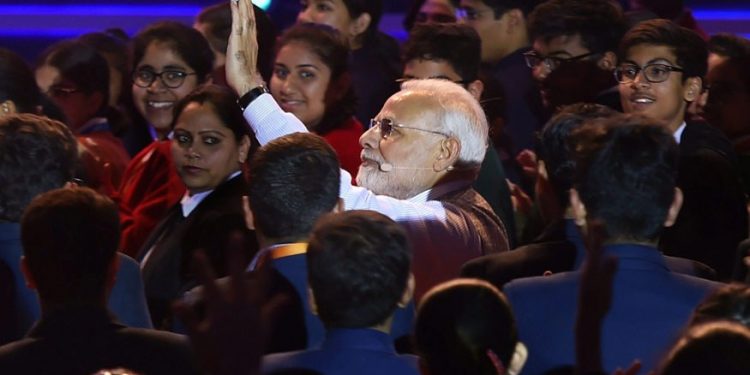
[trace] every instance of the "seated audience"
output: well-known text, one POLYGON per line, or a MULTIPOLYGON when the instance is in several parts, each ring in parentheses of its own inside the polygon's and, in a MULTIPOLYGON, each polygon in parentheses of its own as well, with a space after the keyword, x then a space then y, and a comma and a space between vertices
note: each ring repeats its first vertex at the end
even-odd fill
POLYGON ((119 260, 116 254, 119 232, 119 221, 116 205, 110 200, 87 188, 61 188, 41 194, 32 201, 25 211, 21 223, 21 235, 24 251, 22 267, 27 282, 38 294, 42 310, 42 317, 22 340, 0 347, 0 373, 47 374, 52 373, 89 374, 102 368, 123 366, 145 373, 162 373, 197 374, 187 340, 180 336, 143 329, 126 327, 109 314, 106 305, 107 298, 115 282, 119 260))
MULTIPOLYGON (((315 221, 323 214, 341 210, 338 194, 340 177, 339 164, 334 151, 321 138, 308 133, 286 135, 271 142, 260 149, 253 158, 248 176, 249 184, 245 214, 248 225, 256 231, 261 249, 249 267, 251 271, 269 267, 277 270, 293 284, 300 299, 304 301, 308 348, 316 346, 323 340, 325 332, 322 322, 309 306, 307 260, 306 253, 308 237, 315 221)), ((390 335, 395 339, 410 335, 414 312, 414 305, 411 301, 405 308, 396 310, 390 335)))
POLYGON ((705 123, 685 120, 687 105, 698 98, 702 89, 702 77, 706 74, 707 58, 706 43, 696 34, 667 20, 653 20, 643 22, 627 32, 620 47, 620 63, 616 70, 623 110, 627 113, 639 113, 661 122, 677 141, 680 153, 679 170, 677 184, 684 193, 684 204, 674 226, 665 230, 660 240, 660 247, 665 254, 688 258, 702 262, 716 270, 720 280, 730 279, 738 243, 748 237, 748 215, 745 203, 746 200, 737 171, 736 156, 729 141, 719 130, 705 123))
POLYGON ((192 253, 197 249, 203 249, 219 276, 226 276, 226 249, 234 235, 241 239, 241 247, 245 252, 245 265, 258 249, 254 233, 246 228, 240 201, 247 189, 242 169, 252 149, 249 130, 236 103, 236 97, 229 89, 212 84, 195 91, 175 104, 171 150, 175 168, 187 190, 180 202, 174 205, 146 241, 139 255, 149 309, 156 328, 175 329, 170 307, 172 301, 197 285, 194 273, 191 267, 192 253))
POLYGON ((409 270, 411 259, 409 243, 405 231, 395 222, 379 213, 368 211, 349 211, 325 216, 317 222, 311 234, 307 251, 307 266, 312 305, 326 328, 326 337, 320 347, 303 351, 268 355, 263 358, 263 373, 269 374, 282 369, 311 369, 327 375, 342 374, 419 374, 416 356, 397 354, 389 337, 393 313, 397 306, 405 306, 412 297, 414 280, 409 270))
MULTIPOLYGON (((359 187, 351 186, 348 172, 342 171, 339 194, 343 200, 345 209, 370 209, 383 213, 405 226, 414 249, 413 271, 417 282, 416 299, 433 285, 457 276, 462 263, 476 256, 507 250, 509 246, 504 226, 483 198, 471 188, 487 147, 487 123, 482 109, 469 92, 454 83, 443 80, 415 80, 404 84, 402 90, 391 97, 376 118, 371 121, 372 127, 359 139, 363 149, 357 180, 359 187)), ((308 131, 295 116, 283 112, 271 95, 266 94, 252 63, 257 50, 254 30, 234 27, 229 46, 229 55, 234 57, 227 61, 228 82, 241 96, 239 102, 261 145, 286 134, 308 131)), ((237 13, 235 20, 242 24, 253 23, 248 2, 242 1, 231 8, 237 13)))
POLYGON ((207 42, 199 32, 187 26, 173 22, 162 22, 148 26, 133 38, 133 75, 132 94, 135 107, 140 115, 147 121, 153 142, 134 157, 125 172, 117 201, 121 217, 122 235, 119 250, 129 255, 136 256, 151 232, 167 213, 170 207, 179 202, 186 190, 174 167, 171 152, 171 142, 167 140, 173 120, 173 113, 176 103, 209 79, 213 64, 213 55, 207 42))
POLYGON ((436 23, 457 23, 457 11, 460 1, 458 0, 414 0, 411 6, 407 11, 404 17, 403 24, 405 29, 410 33, 414 26, 423 24, 436 23))
MULTIPOLYGON (((605 227, 603 255, 618 258, 617 270, 613 277, 611 306, 603 321, 601 344, 603 368, 609 372, 638 358, 646 369, 653 368, 659 356, 671 343, 700 301, 721 284, 670 272, 656 246, 663 227, 674 224, 682 201, 682 193, 676 185, 678 150, 673 138, 658 122, 642 117, 618 117, 586 124, 574 136, 576 171, 570 195, 570 203, 578 224, 586 231, 599 221, 605 227)), ((525 373, 534 375, 572 364, 575 360, 573 326, 575 322, 581 270, 544 277, 518 279, 507 284, 505 290, 518 322, 520 340, 528 346, 530 355, 525 373)))
MULTIPOLYGON (((480 39, 470 26, 454 24, 445 25, 432 24, 416 26, 403 48, 404 73, 402 80, 434 78, 449 80, 463 85, 483 106, 488 114, 488 122, 493 122, 487 107, 496 107, 496 103, 482 103, 484 81, 479 80, 480 56, 480 39)), ((476 180, 473 187, 492 207, 494 211, 502 220, 509 234, 511 247, 515 245, 515 227, 509 187, 506 182, 505 172, 496 151, 490 147, 487 151, 476 180)))
POLYGON ((322 136, 335 150, 342 167, 352 175, 356 176, 362 148, 359 144, 359 139, 365 128, 354 116, 356 101, 348 66, 349 49, 346 42, 336 30, 324 25, 300 24, 286 30, 278 41, 270 87, 271 93, 283 110, 293 114, 306 126, 308 130, 322 136))
POLYGON ((95 48, 79 41, 63 41, 49 47, 42 55, 36 69, 36 78, 38 86, 65 115, 66 122, 78 139, 82 171, 79 175, 88 186, 110 197, 116 193, 122 180, 122 176, 128 164, 130 157, 122 142, 114 136, 108 115, 113 109, 109 106, 110 88, 109 67, 105 58, 100 55, 95 48))
MULTIPOLYGON (((0 260, 10 267, 13 274, 14 301, 10 302, 15 306, 12 319, 12 340, 22 337, 40 316, 39 302, 33 291, 27 288, 20 269, 20 261, 22 254, 20 222, 22 212, 36 195, 70 184, 77 159, 76 142, 70 130, 61 123, 34 115, 22 114, 16 115, 0 116, 0 185, 4 187, 0 191, 0 260)), ((118 253, 120 265, 115 285, 108 301, 110 310, 127 326, 150 328, 151 324, 146 306, 140 272, 135 260, 118 253)), ((39 236, 46 237, 49 229, 38 231, 39 236)))
POLYGON ((750 349, 750 329, 740 324, 731 322, 713 322, 694 326, 687 331, 667 355, 659 369, 657 375, 707 374, 742 375, 750 372, 750 358, 746 355, 750 349))
POLYGON ((529 16, 529 35, 532 42, 533 49, 523 55, 539 87, 542 100, 549 114, 553 114, 560 106, 581 102, 594 102, 606 105, 617 110, 622 110, 617 89, 617 82, 613 77, 613 72, 617 64, 617 47, 626 29, 626 22, 622 11, 610 1, 592 0, 551 0, 538 5, 529 16))
POLYGON ((396 80, 399 76, 401 69, 399 58, 399 48, 395 39, 379 31, 378 27, 382 12, 382 0, 329 0, 321 7, 322 0, 304 0, 297 18, 298 22, 326 24, 338 30, 348 41, 351 52, 349 59, 349 70, 351 74, 351 82, 357 101, 355 116, 361 123, 365 124, 376 115, 389 96, 399 90, 396 80))
POLYGON ((504 295, 492 286, 483 281, 468 279, 459 279, 441 284, 429 291, 425 296, 419 307, 415 331, 415 341, 420 358, 421 374, 438 375, 473 374, 482 375, 516 375, 520 374, 528 354, 524 345, 519 341, 515 322, 510 305, 504 295))
MULTIPOLYGON (((535 186, 536 200, 541 216, 547 223, 542 233, 529 244, 504 253, 487 255, 467 262, 462 269, 462 276, 484 279, 499 288, 514 279, 575 270, 580 268, 586 255, 585 243, 575 222, 574 214, 569 202, 569 194, 575 172, 575 162, 570 143, 570 135, 589 121, 608 118, 617 114, 611 108, 598 104, 575 104, 564 107, 546 124, 541 133, 537 150, 539 157, 539 175, 535 186)), ((713 280, 716 278, 715 270, 699 262, 664 255, 665 264, 671 271, 713 280)))

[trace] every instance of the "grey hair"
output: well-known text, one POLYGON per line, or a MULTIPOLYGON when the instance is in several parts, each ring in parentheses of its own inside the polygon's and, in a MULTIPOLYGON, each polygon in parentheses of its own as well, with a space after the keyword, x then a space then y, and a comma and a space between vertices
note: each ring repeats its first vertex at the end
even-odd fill
POLYGON ((458 160, 458 166, 469 167, 478 167, 483 161, 488 145, 488 125, 485 113, 476 99, 463 87, 453 82, 442 79, 420 79, 403 82, 401 93, 422 96, 436 103, 440 106, 434 109, 432 114, 441 131, 459 140, 461 148, 458 160))

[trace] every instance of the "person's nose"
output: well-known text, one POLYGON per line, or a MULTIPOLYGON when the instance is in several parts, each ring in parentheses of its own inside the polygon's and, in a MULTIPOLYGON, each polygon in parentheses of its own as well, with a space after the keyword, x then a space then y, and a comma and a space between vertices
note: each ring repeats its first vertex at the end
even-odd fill
POLYGON ((378 126, 372 126, 364 133, 362 135, 359 140, 360 145, 365 149, 377 149, 379 142, 381 138, 380 130, 378 126))

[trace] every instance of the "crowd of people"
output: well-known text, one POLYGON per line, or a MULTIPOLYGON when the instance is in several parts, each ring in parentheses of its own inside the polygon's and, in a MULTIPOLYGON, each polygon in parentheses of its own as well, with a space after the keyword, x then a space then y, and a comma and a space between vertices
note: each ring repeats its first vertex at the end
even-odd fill
POLYGON ((0 316, 0 374, 356 374, 441 375, 750 373, 750 225, 748 221, 750 182, 750 79, 750 41, 732 33, 705 34, 682 1, 546 0, 415 0, 404 22, 409 37, 402 44, 377 29, 383 8, 379 0, 302 0, 297 23, 281 31, 251 0, 230 0, 203 9, 192 26, 166 20, 146 26, 132 37, 115 28, 54 43, 31 65, 12 50, 0 48, 0 316))

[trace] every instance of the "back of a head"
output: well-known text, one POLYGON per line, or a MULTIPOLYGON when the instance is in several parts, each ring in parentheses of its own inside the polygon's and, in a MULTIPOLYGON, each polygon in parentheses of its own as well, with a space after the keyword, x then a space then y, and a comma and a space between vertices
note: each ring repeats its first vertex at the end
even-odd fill
POLYGON ((535 7, 538 4, 542 2, 542 0, 479 0, 487 6, 493 9, 495 18, 499 18, 506 12, 513 9, 518 9, 522 11, 524 15, 529 15, 535 7))
POLYGON ((92 32, 80 36, 78 40, 86 44, 91 46, 99 52, 104 57, 110 56, 111 62, 116 69, 124 77, 128 77, 131 63, 128 48, 127 42, 119 37, 107 32, 92 32))
POLYGON ((718 289, 706 298, 695 310, 691 319, 690 326, 712 321, 723 320, 728 320, 737 322, 750 328, 750 286, 738 283, 725 285, 718 289))
POLYGON ((77 159, 77 143, 69 129, 62 123, 40 116, 28 114, 0 116, 0 187, 0 221, 19 222, 23 211, 36 195, 61 187, 72 179, 77 159))
POLYGON ((711 36, 707 45, 709 52, 730 58, 747 58, 750 54, 750 40, 738 35, 729 33, 719 33, 711 36))
POLYGON ((437 286, 427 293, 420 304, 415 325, 415 342, 417 350, 431 375, 455 375, 459 374, 498 375, 497 369, 487 352, 491 350, 502 363, 505 368, 509 366, 518 342, 516 325, 510 305, 504 295, 487 282, 470 279, 457 279, 437 286))
POLYGON ((477 79, 481 61, 481 41, 475 29, 465 24, 445 24, 429 23, 415 26, 411 32, 409 38, 403 47, 402 59, 404 63, 414 60, 444 61, 451 65, 465 83, 471 82, 477 79))
POLYGON ((478 102, 467 90, 453 82, 441 79, 424 79, 404 82, 401 89, 395 96, 403 97, 412 96, 422 98, 432 104, 428 111, 425 107, 426 116, 432 116, 429 121, 435 121, 435 124, 430 124, 446 134, 459 140, 461 144, 460 152, 456 168, 478 168, 484 159, 488 144, 488 123, 484 111, 478 102))
POLYGON ((382 0, 343 0, 344 3, 352 19, 356 18, 365 13, 369 14, 371 21, 363 36, 366 38, 377 33, 383 7, 382 0))
POLYGON ((587 103, 579 103, 562 107, 545 125, 540 134, 537 150, 538 158, 544 162, 549 180, 555 190, 559 202, 563 207, 567 207, 569 203, 568 196, 575 170, 575 162, 569 141, 570 135, 587 121, 607 118, 616 114, 614 110, 604 105, 587 103))
POLYGON ((675 194, 678 149, 673 137, 663 125, 645 117, 634 115, 624 115, 590 122, 573 134, 571 140, 575 146, 576 172, 573 183, 585 207, 587 218, 603 220, 608 237, 612 239, 637 242, 652 242, 657 240, 662 230, 675 194))
POLYGON ((0 48, 0 103, 10 100, 15 104, 17 113, 36 113, 37 109, 40 104, 40 93, 33 72, 23 59, 16 53, 7 49, 0 48))
POLYGON ((252 208, 256 229, 265 237, 284 242, 297 242, 308 237, 316 220, 324 214, 332 211, 338 200, 340 177, 340 166, 335 152, 324 139, 311 133, 294 133, 273 140, 258 150, 250 163, 248 199, 252 208))
POLYGON ((610 1, 594 0, 551 0, 538 5, 529 16, 529 36, 532 41, 540 38, 547 42, 555 37, 580 35, 582 45, 592 52, 598 52, 617 51, 619 42, 626 30, 627 22, 625 17, 620 8, 610 1))
POLYGON ((226 54, 229 38, 231 31, 231 10, 229 2, 221 2, 202 9, 196 17, 196 24, 201 24, 205 25, 203 33, 213 50, 222 54, 226 54))
POLYGON ((136 65, 140 63, 144 56, 148 47, 153 43, 164 43, 174 53, 188 64, 195 72, 199 82, 204 82, 209 76, 213 68, 214 55, 207 41, 200 32, 179 22, 167 21, 163 21, 149 25, 138 33, 132 40, 133 62, 136 65))
POLYGON ((663 375, 706 374, 737 375, 744 375, 750 373, 750 329, 740 324, 732 322, 712 322, 692 327, 688 330, 668 354, 657 373, 663 375))
POLYGON ((308 279, 316 303, 318 315, 326 328, 365 328, 378 326, 386 321, 393 313, 404 295, 410 276, 411 250, 404 228, 389 218, 375 211, 354 210, 323 216, 316 224, 310 237, 307 253, 308 279))
POLYGON ((706 42, 695 32, 664 19, 654 19, 642 22, 631 28, 623 37, 619 49, 619 59, 624 60, 630 48, 640 45, 663 46, 669 47, 675 56, 677 65, 683 69, 683 81, 691 77, 704 77, 707 71, 708 50, 706 42))
POLYGON ((66 40, 53 45, 43 52, 37 65, 37 69, 45 65, 55 68, 59 73, 60 81, 71 83, 79 90, 88 95, 95 93, 101 94, 103 98, 98 114, 103 115, 108 105, 110 79, 109 66, 106 59, 93 46, 78 40, 66 40))
POLYGON ((119 237, 119 218, 116 205, 109 199, 88 188, 60 188, 41 194, 33 200, 24 213, 21 223, 21 237, 26 263, 35 283, 43 305, 88 305, 105 302, 106 281, 110 265, 115 256, 119 237))

